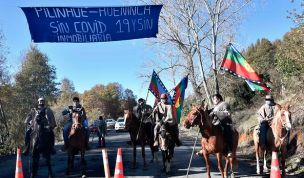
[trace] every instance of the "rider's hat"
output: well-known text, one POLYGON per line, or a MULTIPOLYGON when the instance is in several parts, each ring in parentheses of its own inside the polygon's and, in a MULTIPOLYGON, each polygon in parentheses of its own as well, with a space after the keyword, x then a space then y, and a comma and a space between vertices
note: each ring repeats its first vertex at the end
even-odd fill
POLYGON ((139 98, 138 101, 138 102, 143 101, 145 100, 143 98, 139 98))
POLYGON ((161 97, 159 98, 164 99, 168 99, 166 94, 165 93, 161 94, 161 97))
POLYGON ((73 97, 73 101, 79 101, 79 98, 77 97, 73 97))
POLYGON ((272 95, 266 95, 265 100, 274 100, 272 95))
POLYGON ((38 99, 38 102, 43 101, 45 101, 44 98, 42 98, 42 97, 38 99))

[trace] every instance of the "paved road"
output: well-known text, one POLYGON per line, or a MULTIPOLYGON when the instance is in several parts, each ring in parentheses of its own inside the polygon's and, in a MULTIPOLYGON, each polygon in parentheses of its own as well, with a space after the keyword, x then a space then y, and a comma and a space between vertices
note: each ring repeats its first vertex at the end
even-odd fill
MULTIPOLYGON (((118 148, 122 148, 122 155, 124 176, 128 178, 134 178, 139 177, 143 178, 154 177, 160 178, 165 177, 186 177, 186 175, 193 146, 194 139, 186 139, 182 140, 184 145, 175 149, 174 160, 175 166, 171 168, 171 175, 164 175, 161 171, 162 166, 161 153, 158 153, 159 159, 159 163, 150 163, 151 153, 148 146, 146 146, 146 154, 147 170, 143 170, 143 164, 140 147, 137 148, 137 164, 136 169, 131 169, 133 159, 132 152, 132 147, 125 143, 130 138, 128 132, 117 133, 113 130, 108 131, 109 136, 106 139, 106 148, 108 152, 108 155, 110 171, 112 178, 114 173, 118 148)), ((87 151, 85 157, 87 161, 87 177, 104 177, 104 171, 102 155, 102 149, 96 148, 97 144, 97 138, 95 136, 91 145, 94 149, 87 151)), ((65 177, 65 172, 67 165, 67 153, 57 151, 57 154, 52 157, 51 161, 54 177, 65 177)), ((0 157, 0 167, 1 177, 14 177, 15 173, 16 159, 16 155, 12 155, 8 156, 0 157)), ((194 156, 192 162, 189 177, 193 178, 206 177, 205 163, 204 159, 196 156, 194 156)), ((235 173, 237 177, 261 177, 254 174, 256 168, 249 167, 239 162, 239 169, 235 173)), ((78 155, 75 160, 75 168, 70 173, 70 177, 81 177, 81 169, 80 156, 78 155)), ((22 156, 22 161, 24 176, 26 178, 30 177, 29 168, 29 157, 22 156)), ((41 158, 37 177, 47 177, 47 168, 45 164, 45 160, 41 158)), ((212 166, 211 164, 212 177, 216 178, 220 177, 219 170, 218 172, 216 159, 213 155, 211 158, 212 166)), ((61 144, 55 146, 56 150, 60 150, 61 144)), ((197 146, 195 150, 199 151, 199 146, 197 146)), ((264 177, 269 177, 269 175, 265 175, 264 177)), ((91 141, 93 137, 92 135, 90 141, 91 141)))

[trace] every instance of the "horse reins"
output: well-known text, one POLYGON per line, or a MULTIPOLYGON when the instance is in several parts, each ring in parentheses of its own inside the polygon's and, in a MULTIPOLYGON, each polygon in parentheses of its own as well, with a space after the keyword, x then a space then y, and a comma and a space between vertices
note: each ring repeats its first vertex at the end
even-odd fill
MULTIPOLYGON (((203 126, 203 123, 202 118, 203 118, 201 113, 200 112, 197 108, 195 108, 198 113, 197 116, 196 114, 194 118, 186 117, 191 123, 192 128, 193 127, 193 123, 194 121, 198 116, 199 114, 201 117, 201 122, 203 126)), ((191 112, 192 112, 192 111, 191 110, 191 112)))

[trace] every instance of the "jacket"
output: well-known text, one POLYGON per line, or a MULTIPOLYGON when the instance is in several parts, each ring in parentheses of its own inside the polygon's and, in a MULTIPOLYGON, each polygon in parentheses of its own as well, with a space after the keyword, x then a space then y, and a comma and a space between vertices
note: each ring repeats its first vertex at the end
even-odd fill
MULTIPOLYGON (((62 115, 65 115, 69 113, 69 118, 70 116, 69 122, 72 122, 72 112, 70 112, 70 111, 68 108, 62 111, 62 115)), ((82 122, 84 122, 87 118, 85 109, 80 105, 80 108, 82 108, 82 122)))
POLYGON ((177 125, 177 122, 174 116, 173 110, 173 106, 170 104, 164 104, 161 102, 157 104, 155 109, 158 111, 154 114, 154 115, 156 123, 158 123, 162 120, 164 122, 170 123, 169 124, 170 126, 174 126, 177 125))
POLYGON ((103 119, 101 120, 100 121, 98 126, 98 130, 99 134, 101 134, 102 137, 106 137, 104 136, 107 135, 107 128, 106 123, 104 119, 103 119))
MULTIPOLYGON (((49 125, 52 129, 56 127, 57 126, 55 118, 53 112, 50 108, 46 107, 44 107, 39 110, 45 109, 45 117, 48 119, 49 125)), ((25 124, 31 125, 32 122, 31 121, 36 118, 37 114, 37 110, 38 110, 37 108, 33 108, 27 116, 25 120, 25 124)))
POLYGON ((146 104, 144 109, 143 107, 142 109, 142 107, 138 105, 133 107, 133 115, 134 113, 139 120, 142 119, 143 119, 143 122, 151 122, 150 119, 147 118, 151 115, 152 111, 152 107, 151 106, 146 104), (143 111, 147 113, 143 116, 142 117, 142 113, 143 111))
POLYGON ((216 117, 220 120, 222 124, 232 124, 231 114, 230 105, 224 101, 222 101, 222 102, 215 106, 213 110, 213 112, 216 112, 216 117))
POLYGON ((260 123, 262 120, 266 120, 270 119, 269 120, 273 119, 273 118, 277 111, 278 113, 279 109, 276 104, 275 102, 274 104, 270 105, 265 104, 258 110, 257 114, 257 118, 260 123), (273 113, 270 113, 271 107, 273 111, 273 113))

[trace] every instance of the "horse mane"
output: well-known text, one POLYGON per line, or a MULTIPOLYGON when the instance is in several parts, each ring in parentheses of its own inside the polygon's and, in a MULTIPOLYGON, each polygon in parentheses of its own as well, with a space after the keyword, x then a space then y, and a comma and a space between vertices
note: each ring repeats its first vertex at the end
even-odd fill
POLYGON ((212 119, 214 119, 210 116, 209 115, 207 111, 203 109, 201 105, 195 108, 199 111, 203 111, 199 113, 203 114, 203 116, 206 120, 208 126, 211 127, 212 125, 212 119))

